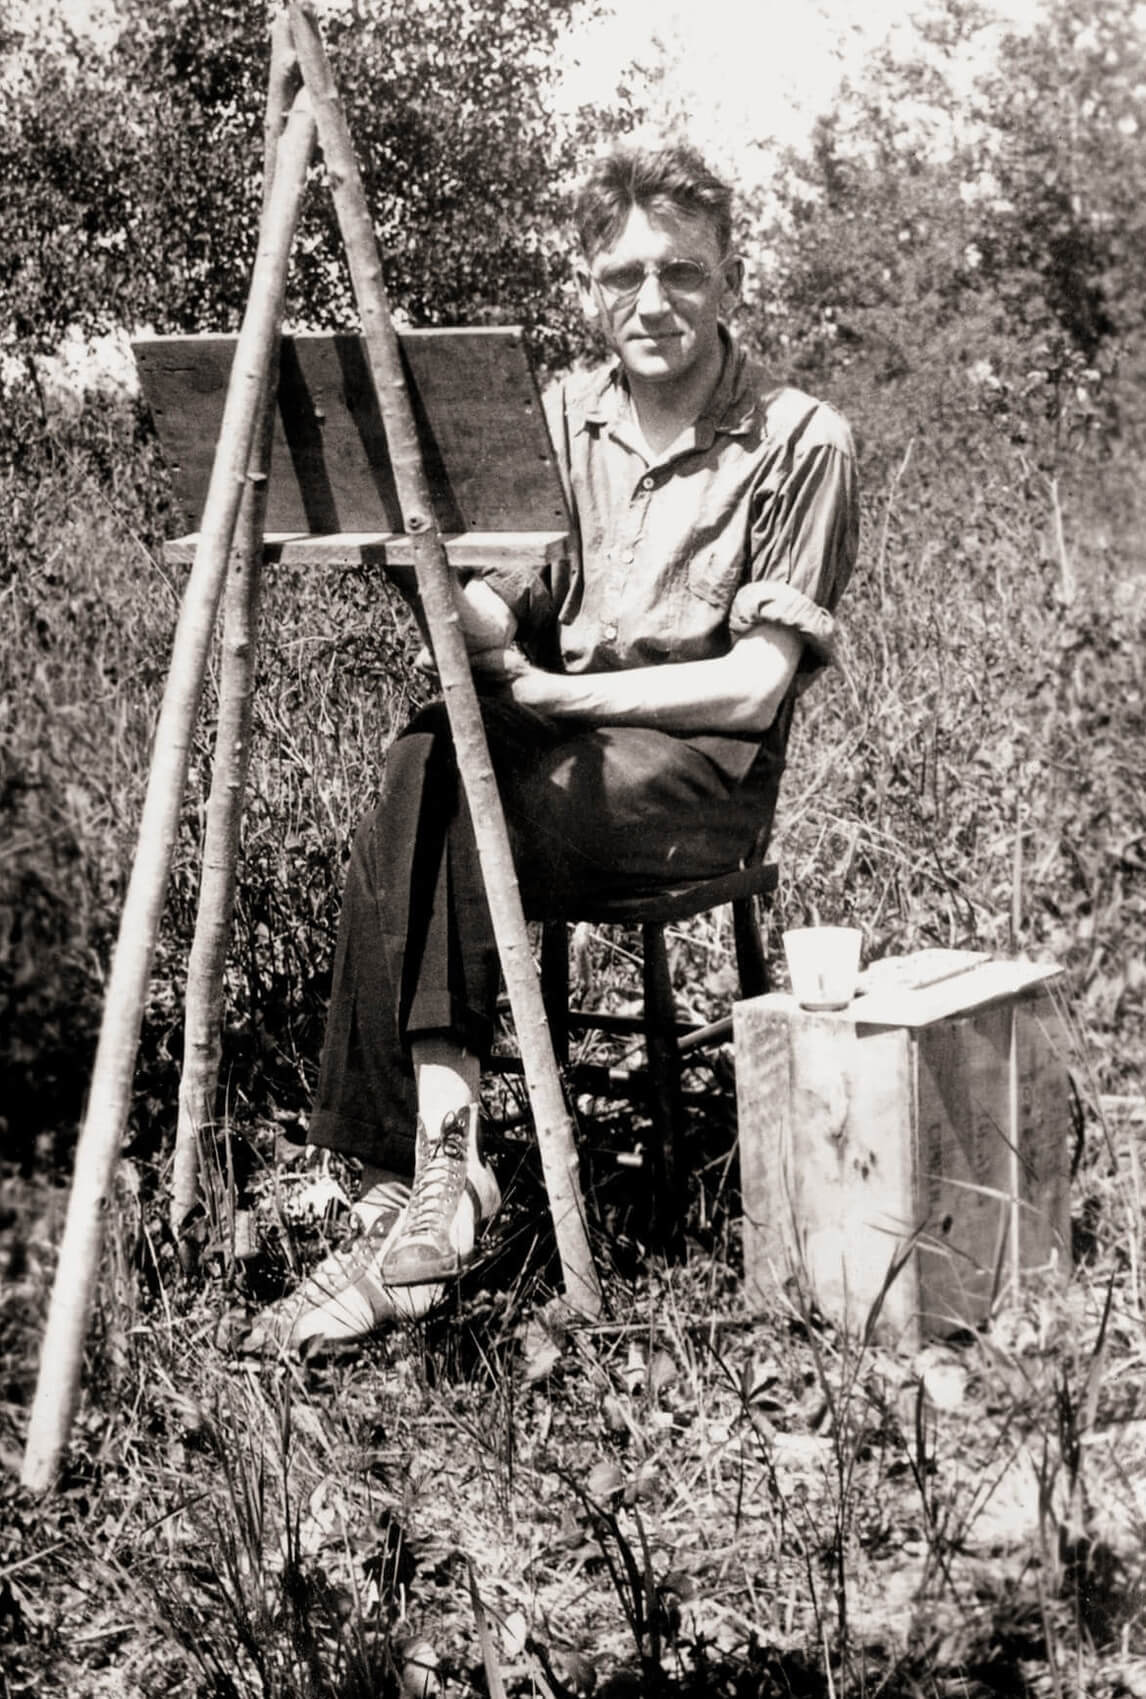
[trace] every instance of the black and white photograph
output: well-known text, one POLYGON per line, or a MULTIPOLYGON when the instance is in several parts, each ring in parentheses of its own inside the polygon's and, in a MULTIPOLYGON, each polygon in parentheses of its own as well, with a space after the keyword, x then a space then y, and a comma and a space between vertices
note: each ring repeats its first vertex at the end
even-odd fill
POLYGON ((247 0, 0 0, 0 1699, 1146 1699, 1146 3, 1129 0, 247 0))

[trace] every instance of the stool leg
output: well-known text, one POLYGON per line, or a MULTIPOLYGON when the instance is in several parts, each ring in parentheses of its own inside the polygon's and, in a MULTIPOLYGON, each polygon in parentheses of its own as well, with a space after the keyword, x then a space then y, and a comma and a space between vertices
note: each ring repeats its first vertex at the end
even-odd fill
POLYGON ((653 1232, 662 1248, 671 1249, 682 1236, 684 1193, 681 1166, 683 1114, 680 1079, 680 1056, 676 1033, 676 1012, 662 925, 648 922, 642 925, 644 997, 644 1020, 650 1090, 650 1111, 653 1124, 653 1232))
POLYGON ((543 924, 541 944, 541 989, 556 1060, 562 1067, 569 1062, 569 970, 567 929, 564 921, 548 921, 543 924))
POLYGON ((744 999, 761 995, 768 991, 770 980, 765 952, 756 910, 756 900, 753 896, 734 900, 732 904, 734 940, 741 994, 744 999))

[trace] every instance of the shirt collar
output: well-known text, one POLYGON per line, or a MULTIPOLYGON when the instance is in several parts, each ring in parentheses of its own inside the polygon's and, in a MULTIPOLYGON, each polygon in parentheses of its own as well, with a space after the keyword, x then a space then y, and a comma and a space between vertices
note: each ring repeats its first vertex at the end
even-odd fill
MULTIPOLYGON (((757 407, 756 387, 752 382, 749 362, 743 350, 725 327, 719 329, 725 353, 720 377, 707 406, 694 423, 694 439, 696 448, 708 449, 717 434, 743 435, 751 428, 757 407)), ((612 426, 624 421, 628 412, 628 384, 620 359, 615 359, 597 374, 584 392, 573 421, 574 429, 579 431, 592 426, 612 426)))

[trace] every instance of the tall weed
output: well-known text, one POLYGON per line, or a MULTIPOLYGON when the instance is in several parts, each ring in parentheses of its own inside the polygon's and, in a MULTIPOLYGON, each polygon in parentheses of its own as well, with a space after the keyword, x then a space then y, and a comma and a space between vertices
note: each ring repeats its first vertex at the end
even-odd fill
MULTIPOLYGON (((0 480, 0 539, 6 616, 0 641, 0 1064, 9 1151, 27 1166, 40 1154, 63 1166, 82 1103, 120 900, 128 876, 181 588, 180 575, 162 564, 161 538, 181 528, 167 501, 165 474, 146 426, 125 406, 96 401, 79 417, 41 417, 26 396, 26 416, 8 421, 0 480)), ((351 828, 374 787, 381 756, 412 695, 412 622, 391 593, 367 572, 324 576, 283 569, 269 586, 262 632, 256 729, 230 975, 225 1084, 242 1108, 263 1112, 270 1098, 296 1113, 305 1104, 318 1042, 345 850, 351 828)), ((141 1046, 134 1131, 152 1151, 173 1124, 185 961, 193 926, 214 717, 214 665, 197 734, 141 1046)))
MULTIPOLYGON (((842 611, 841 667, 819 681, 800 709, 774 845, 782 866, 781 920, 848 918, 865 928, 869 956, 926 943, 971 944, 1055 956, 1072 969, 1103 1089, 1132 1089, 1143 1059, 1146 908, 1140 889, 1146 826, 1140 794, 1145 618, 1132 569, 1144 498, 1124 450, 1074 449, 1055 474, 1063 536, 1055 529, 1049 475, 989 420, 944 411, 889 458, 879 427, 890 397, 856 381, 838 396, 861 428, 868 479, 863 559, 842 611), (1065 548, 1074 595, 1063 601, 1065 548)), ((181 528, 150 431, 126 403, 94 396, 79 413, 46 413, 28 389, 14 391, 1 445, 0 557, 6 614, 0 644, 0 997, 4 1013, 3 1076, 9 1147, 27 1164, 43 1153, 63 1161, 79 1114, 118 905, 128 871, 181 584, 161 560, 161 538, 181 528)), ((275 568, 265 601, 253 756, 229 986, 224 1082, 233 1114, 290 1120, 304 1113, 318 1049, 345 848, 356 817, 374 790, 383 750, 419 692, 410 618, 373 572, 318 573, 275 568)), ((208 683, 141 1049, 136 1129, 148 1149, 160 1148, 173 1119, 184 966, 193 920, 214 708, 213 674, 208 683)), ((709 977, 728 943, 709 930, 698 944, 709 977)))

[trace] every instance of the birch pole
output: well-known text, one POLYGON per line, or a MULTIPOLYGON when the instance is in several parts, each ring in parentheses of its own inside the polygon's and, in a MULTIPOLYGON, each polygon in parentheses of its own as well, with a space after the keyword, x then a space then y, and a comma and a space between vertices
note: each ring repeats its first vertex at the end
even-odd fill
POLYGON ((588 1242, 575 1144, 531 951, 508 835, 466 649, 454 603, 452 575, 435 521, 398 340, 392 323, 373 227, 349 131, 312 9, 290 0, 294 47, 313 102, 318 134, 347 256, 372 378, 383 422, 406 531, 411 539, 419 595, 441 683, 476 842, 533 1114, 567 1298, 572 1309, 592 1317, 600 1312, 600 1290, 588 1242))
MULTIPOLYGON (((187 1269, 194 1253, 186 1230, 198 1197, 201 1140, 214 1123, 221 1058, 225 968, 233 917, 242 811, 249 764, 257 633, 263 574, 263 537, 277 389, 278 343, 276 338, 260 403, 248 478, 244 484, 223 595, 223 630, 215 753, 206 816, 200 889, 186 985, 183 1059, 169 1217, 181 1261, 187 1269)), ((287 13, 280 13, 272 26, 270 70, 265 120, 263 209, 269 204, 293 78, 298 75, 287 13)))
POLYGON ((143 1011, 186 783, 192 734, 202 694, 206 664, 272 352, 279 333, 289 256, 315 137, 314 122, 304 90, 295 101, 283 135, 271 198, 262 220, 249 301, 238 340, 198 544, 177 623, 168 678, 158 722, 137 844, 112 963, 86 1114, 77 1147, 72 1186, 46 1326, 22 1470, 22 1483, 33 1491, 45 1491, 55 1477, 79 1397, 84 1340, 99 1268, 104 1207, 128 1115, 143 1011))

